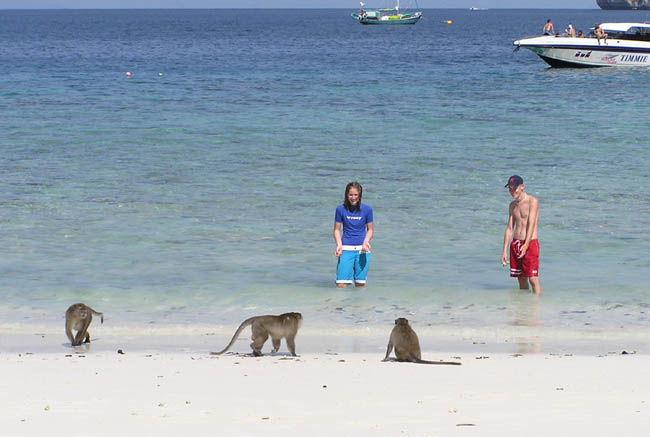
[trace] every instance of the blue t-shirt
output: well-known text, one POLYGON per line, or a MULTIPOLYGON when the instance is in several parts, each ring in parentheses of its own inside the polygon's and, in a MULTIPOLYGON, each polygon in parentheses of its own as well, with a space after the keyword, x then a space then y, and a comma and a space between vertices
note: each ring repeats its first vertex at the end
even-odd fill
POLYGON ((352 245, 357 246, 362 245, 366 234, 366 225, 373 222, 373 215, 372 208, 365 204, 361 203, 360 207, 360 211, 351 212, 345 209, 344 205, 342 204, 337 207, 335 214, 335 222, 342 223, 343 232, 342 233, 342 245, 352 245))

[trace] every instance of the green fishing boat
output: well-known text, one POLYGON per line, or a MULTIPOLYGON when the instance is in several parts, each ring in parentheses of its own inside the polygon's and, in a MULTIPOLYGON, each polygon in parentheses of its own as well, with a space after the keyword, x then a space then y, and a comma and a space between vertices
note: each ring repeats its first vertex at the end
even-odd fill
POLYGON ((351 13, 352 17, 364 25, 389 25, 412 24, 417 23, 422 16, 422 11, 410 12, 400 9, 400 0, 397 0, 397 5, 393 8, 367 9, 364 3, 360 2, 361 8, 356 12, 351 13))

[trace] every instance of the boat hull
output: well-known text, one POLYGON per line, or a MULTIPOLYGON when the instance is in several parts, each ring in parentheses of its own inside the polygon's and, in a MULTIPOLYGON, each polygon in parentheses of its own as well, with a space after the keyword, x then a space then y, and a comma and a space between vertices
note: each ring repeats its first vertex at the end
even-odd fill
POLYGON ((605 43, 594 38, 577 38, 544 36, 515 41, 513 44, 518 47, 527 49, 538 55, 544 61, 553 67, 567 67, 572 68, 595 67, 630 66, 650 66, 650 42, 611 39, 605 43))

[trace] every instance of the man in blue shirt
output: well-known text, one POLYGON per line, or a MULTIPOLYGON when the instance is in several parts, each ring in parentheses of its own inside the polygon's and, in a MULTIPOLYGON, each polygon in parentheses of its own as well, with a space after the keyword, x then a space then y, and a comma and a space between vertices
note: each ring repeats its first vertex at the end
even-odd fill
POLYGON ((370 241, 373 236, 373 213, 371 207, 362 203, 362 186, 357 182, 351 182, 346 186, 344 203, 338 206, 335 213, 335 220, 333 233, 336 246, 335 255, 338 259, 336 284, 338 288, 344 288, 353 283, 358 287, 365 285, 370 261, 370 241))

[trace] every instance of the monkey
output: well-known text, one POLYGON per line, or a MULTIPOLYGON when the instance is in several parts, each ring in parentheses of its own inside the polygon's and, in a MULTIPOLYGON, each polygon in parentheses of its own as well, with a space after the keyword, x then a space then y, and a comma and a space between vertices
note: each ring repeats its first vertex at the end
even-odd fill
POLYGON ((410 362, 422 364, 433 364, 456 365, 462 365, 458 362, 431 361, 421 360, 421 351, 418 337, 406 318, 396 318, 395 325, 391 333, 387 347, 386 357, 381 361, 388 361, 390 354, 394 347, 397 361, 404 362, 410 362))
POLYGON ((73 346, 78 346, 84 343, 90 343, 90 335, 87 331, 92 319, 93 314, 97 315, 101 317, 101 322, 103 325, 104 317, 103 313, 97 312, 88 306, 82 303, 72 304, 67 310, 66 315, 65 328, 66 334, 73 346), (72 329, 77 331, 75 336, 73 336, 72 329))
POLYGON ((252 330, 252 342, 250 345, 253 351, 254 356, 262 356, 261 350, 266 340, 271 336, 273 347, 272 353, 276 353, 279 349, 283 336, 286 340, 287 346, 292 356, 297 356, 295 350, 295 336, 302 323, 302 317, 301 313, 292 312, 279 315, 267 315, 251 317, 242 322, 234 334, 229 344, 221 352, 211 352, 212 355, 220 355, 228 351, 245 328, 250 325, 252 330))

